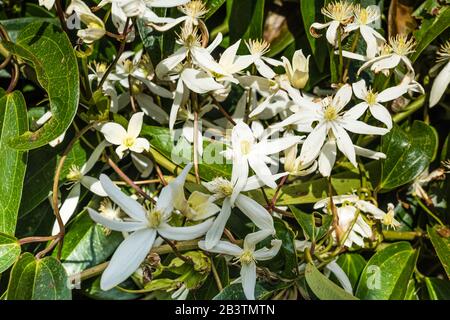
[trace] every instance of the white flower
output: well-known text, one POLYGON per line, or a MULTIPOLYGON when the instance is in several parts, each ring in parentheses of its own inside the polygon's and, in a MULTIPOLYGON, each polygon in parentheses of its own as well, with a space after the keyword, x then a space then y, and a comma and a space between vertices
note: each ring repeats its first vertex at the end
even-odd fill
POLYGON ((111 14, 113 23, 120 33, 123 33, 127 19, 133 17, 143 17, 147 8, 144 0, 102 0, 98 5, 98 7, 102 7, 110 3, 111 3, 111 14))
POLYGON ((54 5, 55 1, 56 0, 39 0, 39 4, 40 6, 44 6, 47 10, 51 10, 54 5))
POLYGON ((275 139, 264 139, 258 142, 257 137, 250 127, 243 122, 238 122, 232 131, 231 138, 231 150, 229 149, 228 156, 232 157, 233 164, 232 175, 232 180, 235 190, 232 199, 239 193, 246 184, 249 172, 249 167, 252 168, 258 178, 271 188, 276 188, 276 184, 273 176, 266 163, 272 162, 268 156, 284 150, 300 142, 302 137, 292 136, 275 139))
POLYGON ((282 66, 282 63, 280 61, 270 58, 264 56, 269 50, 270 44, 263 40, 248 40, 246 43, 248 49, 250 53, 253 64, 255 65, 259 73, 264 77, 268 79, 272 79, 276 75, 274 71, 265 63, 267 63, 273 66, 282 66))
POLYGON ((415 42, 414 39, 408 39, 406 35, 402 34, 399 34, 394 37, 390 37, 389 42, 389 46, 385 46, 381 53, 381 55, 370 60, 363 64, 358 71, 358 74, 364 69, 370 66, 372 71, 376 73, 381 72, 387 72, 391 69, 395 68, 401 61, 405 64, 408 70, 408 72, 414 74, 414 69, 411 62, 407 56, 414 51, 415 42))
MULTIPOLYGON (((72 166, 68 172, 67 179, 71 185, 71 190, 59 210, 61 218, 64 224, 66 224, 75 211, 79 201, 81 193, 81 185, 88 189, 99 196, 104 197, 107 195, 105 191, 102 187, 99 180, 87 175, 99 159, 106 145, 106 141, 102 141, 94 150, 85 164, 81 168, 77 166, 72 166)), ((55 220, 52 231, 52 235, 56 235, 59 231, 59 224, 55 220)))
POLYGON ((366 8, 362 8, 359 4, 354 6, 354 22, 351 23, 344 28, 345 32, 353 31, 359 29, 362 36, 367 45, 366 52, 366 56, 369 58, 374 58, 378 51, 378 44, 386 41, 385 40, 382 35, 381 35, 369 25, 380 19, 380 15, 378 6, 370 6, 366 8))
POLYGON ((277 239, 271 241, 271 248, 264 247, 255 251, 256 245, 271 234, 265 230, 261 230, 247 235, 244 240, 243 248, 231 243, 224 241, 219 241, 213 248, 207 248, 204 241, 199 241, 199 247, 204 250, 216 253, 219 253, 233 256, 237 258, 241 265, 241 272, 240 272, 243 290, 245 295, 248 300, 255 300, 254 294, 256 282, 256 261, 262 261, 269 260, 276 256, 281 246, 282 241, 277 239))
POLYGON ((306 58, 301 50, 297 50, 294 54, 292 60, 292 64, 286 57, 282 57, 283 62, 286 73, 291 85, 297 89, 303 89, 305 86, 309 78, 309 61, 310 55, 306 58))
MULTIPOLYGON (((230 216, 232 207, 237 206, 260 230, 268 230, 273 235, 275 231, 272 217, 266 209, 254 200, 238 192, 233 201, 233 195, 236 194, 234 185, 228 180, 220 177, 208 182, 204 182, 203 185, 213 194, 211 197, 213 201, 220 199, 223 199, 222 207, 212 226, 208 231, 205 238, 205 248, 211 248, 218 243, 228 220, 230 216)), ((265 184, 256 176, 248 178, 247 182, 242 191, 250 191, 259 188, 265 184)), ((274 181, 275 180, 286 174, 278 174, 274 176, 274 181)))
MULTIPOLYGON (((305 164, 310 163, 320 155, 319 160, 319 168, 327 163, 332 168, 334 164, 336 156, 336 146, 349 160, 357 168, 355 147, 347 131, 359 134, 368 134, 383 135, 387 133, 387 129, 375 127, 358 120, 351 112, 351 110, 343 112, 343 108, 347 105, 351 98, 352 94, 352 89, 350 85, 346 84, 339 89, 333 98, 329 97, 322 100, 321 103, 315 103, 305 99, 299 100, 300 108, 298 112, 281 122, 275 126, 287 126, 293 124, 300 125, 304 127, 311 127, 312 123, 317 123, 303 143, 300 155, 300 163, 305 164)), ((322 172, 328 172, 331 168, 326 168, 322 172)))
POLYGON ((430 102, 430 108, 437 104, 444 94, 450 82, 450 41, 447 41, 444 45, 443 44, 437 54, 440 56, 437 61, 438 62, 434 68, 433 66, 433 71, 445 64, 444 68, 440 72, 435 79, 433 83, 430 95, 429 104, 430 102))
POLYGON ((174 22, 175 19, 168 17, 159 17, 153 12, 152 8, 170 8, 178 6, 183 5, 191 0, 144 0, 146 5, 147 9, 144 13, 143 17, 147 22, 152 23, 169 23, 174 22))
POLYGON ((393 100, 405 94, 408 90, 408 86, 403 84, 386 89, 379 93, 371 91, 373 89, 368 89, 364 79, 352 84, 354 95, 364 101, 351 108, 347 113, 357 120, 368 108, 373 117, 385 124, 389 130, 392 128, 392 119, 389 112, 381 103, 393 100))
POLYGON ((71 4, 67 7, 66 12, 70 16, 74 11, 77 16, 87 27, 86 29, 78 30, 77 34, 85 43, 89 44, 101 38, 105 35, 106 31, 104 23, 101 19, 91 12, 90 8, 81 0, 71 0, 71 4))
POLYGON ((139 112, 132 115, 128 125, 128 129, 126 130, 120 125, 113 122, 109 122, 101 126, 100 131, 104 135, 106 140, 112 144, 117 145, 116 152, 119 158, 123 158, 125 151, 129 150, 137 153, 141 153, 150 149, 150 144, 147 139, 138 137, 142 128, 144 112, 139 112))
POLYGON ((97 222, 112 230, 131 233, 119 246, 116 250, 108 266, 102 275, 100 285, 102 290, 109 290, 124 281, 136 270, 143 261, 153 246, 157 233, 168 239, 177 241, 190 240, 200 237, 211 227, 212 219, 196 225, 185 227, 173 227, 169 223, 173 209, 173 204, 176 198, 180 196, 176 192, 177 188, 173 189, 173 184, 184 184, 187 174, 191 166, 187 166, 177 178, 162 189, 157 201, 155 207, 148 211, 140 204, 135 200, 121 192, 106 175, 100 175, 101 184, 111 200, 117 204, 125 213, 129 215, 129 219, 124 219, 120 221, 109 219, 90 208, 87 209, 92 219, 97 222))
MULTIPOLYGON (((199 25, 199 21, 208 11, 208 10, 205 4, 202 0, 180 1, 172 0, 171 2, 175 3, 176 1, 180 5, 179 9, 184 15, 181 17, 167 21, 159 21, 162 23, 166 22, 166 24, 161 26, 151 24, 156 30, 161 31, 166 31, 174 27, 180 23, 184 22, 186 25, 191 27, 199 25)), ((150 22, 152 22, 159 23, 151 19, 146 19, 150 22)))
POLYGON ((310 33, 315 37, 319 37, 315 30, 327 28, 326 35, 327 40, 331 45, 336 46, 337 44, 338 33, 338 29, 341 25, 344 26, 349 23, 352 19, 353 15, 353 4, 349 2, 345 1, 337 1, 329 3, 325 7, 321 9, 322 14, 331 19, 331 21, 323 24, 321 23, 313 23, 310 27, 310 33))

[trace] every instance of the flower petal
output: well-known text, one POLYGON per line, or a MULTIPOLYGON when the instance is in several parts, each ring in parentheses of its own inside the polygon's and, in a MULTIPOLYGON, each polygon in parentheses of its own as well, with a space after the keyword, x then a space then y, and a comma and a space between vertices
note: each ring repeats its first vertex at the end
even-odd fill
POLYGON ((450 62, 445 65, 445 66, 434 80, 430 95, 430 108, 436 105, 444 94, 450 82, 450 62))
POLYGON ((207 233, 207 232, 211 227, 213 223, 214 219, 209 219, 203 222, 192 226, 184 227, 174 227, 167 224, 162 224, 158 229, 158 233, 162 236, 168 239, 177 241, 192 240, 196 238, 200 237, 207 233))
POLYGON ((239 256, 242 254, 243 250, 238 246, 229 242, 225 241, 219 241, 214 247, 210 248, 209 249, 206 245, 206 241, 203 240, 198 243, 200 249, 207 251, 215 253, 224 254, 232 256, 239 256))
POLYGON ((346 84, 340 88, 337 92, 333 99, 332 103, 335 107, 337 112, 341 111, 348 103, 350 100, 352 96, 352 87, 348 84, 346 84))
POLYGON ((249 263, 243 263, 241 266, 241 270, 240 272, 243 290, 247 300, 255 300, 254 291, 255 291, 256 279, 256 266, 255 262, 251 262, 249 263))
POLYGON ((96 178, 88 176, 83 176, 81 180, 81 184, 92 192, 101 197, 107 197, 107 194, 103 188, 99 180, 96 178))
POLYGON ((339 124, 347 130, 358 134, 366 134, 383 135, 389 132, 389 130, 369 125, 361 121, 351 119, 347 118, 346 118, 339 120, 339 124))
MULTIPOLYGON (((61 207, 60 206, 59 212, 64 226, 69 220, 74 213, 77 207, 80 198, 81 190, 80 184, 76 182, 73 186, 61 207)), ((60 231, 58 221, 56 220, 53 226, 52 231, 52 235, 56 235, 60 231)))
POLYGON ((258 177, 260 179, 268 186, 274 190, 277 186, 272 173, 268 167, 259 154, 254 154, 248 157, 248 161, 250 166, 258 177))
POLYGON ((94 150, 89 158, 85 164, 80 168, 80 172, 83 174, 84 174, 88 173, 99 159, 106 145, 106 141, 104 139, 94 150))
POLYGON ((337 152, 336 144, 336 140, 334 139, 328 139, 327 141, 322 148, 319 157, 318 161, 319 171, 324 177, 329 177, 331 173, 333 167, 335 163, 337 152))
POLYGON ((389 131, 392 127, 392 119, 391 115, 387 109, 383 106, 380 104, 374 104, 369 107, 371 113, 374 118, 375 118, 386 125, 389 131))
POLYGON ((255 259, 260 261, 269 260, 275 257, 278 253, 280 249, 282 244, 281 240, 276 239, 271 241, 271 248, 265 248, 265 247, 254 252, 254 257, 255 259))
POLYGON ((129 121, 128 126, 127 132, 130 137, 136 138, 138 137, 141 131, 143 122, 144 112, 138 112, 133 114, 129 121))
POLYGON ((360 100, 365 100, 368 92, 367 93, 367 89, 366 84, 364 79, 361 80, 352 84, 353 92, 357 98, 362 99, 360 100))
POLYGON ((325 141, 326 136, 327 132, 327 128, 326 124, 322 122, 323 123, 318 123, 312 132, 308 136, 303 143, 300 154, 299 158, 302 164, 306 164, 304 163, 309 163, 315 159, 318 155, 325 141))
POLYGON ((336 137, 337 145, 339 149, 349 160, 355 167, 357 167, 355 151, 352 140, 351 139, 347 133, 340 125, 332 124, 332 129, 335 136, 336 137))
POLYGON ((100 131, 104 136, 107 141, 115 145, 120 145, 125 137, 127 133, 127 131, 120 125, 116 123, 112 122, 108 122, 108 123, 103 124, 100 129, 100 131))
POLYGON ((123 221, 115 220, 107 218, 93 209, 88 207, 87 208, 88 212, 92 220, 93 220, 97 223, 102 225, 111 230, 122 232, 131 232, 147 228, 146 224, 142 222, 130 221, 123 221))
POLYGON ((205 72, 194 69, 188 68, 183 70, 181 74, 181 78, 185 84, 190 90, 200 94, 204 94, 206 93, 224 88, 222 84, 217 83, 214 79, 205 72))
POLYGON ((221 210, 215 220, 213 224, 206 234, 205 239, 205 249, 210 250, 218 244, 220 239, 222 235, 226 224, 230 216, 231 212, 231 205, 230 200, 228 197, 224 199, 221 210))
POLYGON ((240 194, 236 200, 236 205, 256 226, 260 229, 266 229, 275 232, 273 219, 269 212, 262 206, 254 200, 244 195, 240 194))

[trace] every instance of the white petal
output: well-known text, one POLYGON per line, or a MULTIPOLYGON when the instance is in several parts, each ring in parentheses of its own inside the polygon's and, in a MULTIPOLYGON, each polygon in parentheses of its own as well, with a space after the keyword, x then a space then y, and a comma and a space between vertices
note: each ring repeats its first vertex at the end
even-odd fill
POLYGON ((145 84, 151 92, 159 96, 164 98, 173 99, 173 93, 170 91, 162 87, 157 85, 151 81, 145 78, 136 76, 136 78, 145 84))
POLYGON ((339 124, 343 126, 345 129, 354 133, 362 134, 366 134, 383 135, 390 131, 389 130, 369 125, 361 121, 347 118, 343 118, 345 119, 339 120, 339 124))
POLYGON ((328 139, 328 140, 324 145, 321 150, 318 161, 319 171, 324 177, 329 177, 331 173, 333 167, 335 163, 337 152, 336 144, 336 140, 334 139, 328 139))
POLYGON ((139 221, 147 221, 146 215, 146 211, 137 201, 126 195, 114 184, 108 176, 101 174, 100 176, 100 180, 103 188, 106 192, 111 200, 117 204, 121 209, 131 217, 139 221))
POLYGON ((363 25, 360 26, 360 31, 362 36, 365 41, 367 46, 366 51, 366 56, 369 58, 374 58, 378 50, 378 46, 377 41, 373 33, 372 32, 373 29, 367 26, 363 25))
POLYGON ((223 39, 223 36, 221 32, 220 31, 214 39, 213 42, 210 43, 206 49, 206 50, 210 53, 216 49, 221 43, 223 39))
POLYGON ((271 79, 276 75, 274 71, 264 63, 264 61, 259 58, 254 60, 254 64, 256 67, 258 71, 264 78, 271 79))
POLYGON ((326 37, 329 43, 335 46, 337 41, 337 30, 340 24, 338 21, 332 21, 329 26, 326 32, 326 37))
POLYGON ((106 145, 106 141, 103 140, 94 150, 89 158, 85 164, 80 168, 80 172, 83 174, 84 174, 88 173, 99 159, 106 145))
POLYGON ((122 242, 116 250, 110 261, 108 266, 102 275, 100 283, 101 289, 105 291, 113 288, 128 278, 132 273, 136 271, 140 264, 142 263, 152 247, 156 236, 156 231, 151 229, 143 229, 133 233, 122 242))
POLYGON ((276 256, 278 253, 282 244, 281 240, 276 239, 271 241, 271 247, 270 249, 264 248, 258 250, 254 252, 254 257, 255 259, 260 261, 269 260, 276 256))
MULTIPOLYGON (((256 175, 253 176, 248 178, 246 183, 242 191, 251 191, 259 188, 264 186, 266 184, 256 175)), ((275 181, 282 177, 283 177, 289 174, 288 172, 284 172, 282 173, 274 174, 273 176, 273 180, 275 181)))
POLYGON ((258 177, 260 179, 268 186, 274 189, 278 186, 277 185, 273 178, 272 172, 270 170, 264 162, 262 158, 261 158, 259 154, 251 155, 248 159, 250 167, 254 170, 255 173, 258 177))
POLYGON ((337 92, 333 99, 333 103, 332 101, 333 106, 335 106, 337 112, 341 111, 348 103, 350 100, 352 96, 352 88, 350 85, 346 84, 340 88, 337 92))
POLYGON ((202 94, 217 90, 225 88, 221 84, 217 83, 213 78, 209 76, 206 72, 198 70, 188 68, 183 70, 181 74, 181 78, 188 88, 192 91, 202 94))
POLYGON ((231 212, 231 207, 230 200, 228 197, 224 199, 221 210, 219 214, 216 218, 213 224, 206 234, 205 239, 205 246, 206 250, 210 250, 218 244, 220 239, 222 235, 226 224, 230 216, 231 212))
MULTIPOLYGON (((64 225, 68 222, 70 218, 74 213, 77 207, 80 196, 81 188, 79 183, 75 183, 72 188, 61 207, 60 207, 59 211, 62 221, 64 225)), ((52 231, 52 235, 55 235, 59 233, 59 226, 58 221, 55 221, 52 231)))
POLYGON ((360 147, 355 145, 355 151, 357 155, 372 159, 376 160, 385 159, 386 157, 385 153, 373 151, 365 148, 360 147))
POLYGON ((396 67, 399 63, 401 59, 399 55, 393 54, 394 55, 387 56, 383 59, 381 59, 373 64, 371 68, 376 73, 377 73, 385 69, 391 69, 396 67))
POLYGON ((182 80, 181 79, 177 82, 177 86, 176 89, 173 103, 171 108, 169 120, 169 130, 173 130, 176 120, 179 109, 182 105, 185 92, 185 88, 182 80))
POLYGON ((290 136, 286 137, 282 138, 262 141, 257 145, 257 150, 262 154, 268 155, 280 152, 281 151, 285 150, 290 147, 301 142, 302 138, 303 137, 297 136, 290 136))
POLYGON ((325 123, 318 123, 312 132, 308 136, 303 143, 300 155, 300 160, 303 164, 308 163, 314 160, 318 155, 325 141, 326 136, 327 132, 327 127, 325 123))
POLYGON ((408 89, 408 85, 402 84, 398 85, 390 88, 388 88, 377 94, 377 102, 385 102, 393 100, 401 96, 406 93, 408 89))
POLYGON ((273 232, 275 231, 272 217, 268 211, 262 206, 254 200, 242 194, 237 197, 236 201, 236 205, 256 226, 260 229, 265 229, 270 230, 273 232))
POLYGON ((247 182, 249 171, 249 165, 247 160, 242 157, 236 156, 233 157, 232 178, 233 188, 233 192, 230 198, 231 205, 233 205, 236 199, 245 186, 247 182))
POLYGON ((347 111, 345 113, 343 116, 344 118, 348 118, 353 119, 355 120, 360 118, 365 112, 369 106, 367 102, 362 102, 358 104, 357 104, 347 111))
POLYGON ((131 221, 123 221, 115 220, 107 218, 96 211, 88 207, 87 209, 90 216, 95 222, 104 226, 111 230, 122 232, 131 232, 147 228, 145 223, 141 222, 131 221))
POLYGON ((147 157, 139 153, 135 153, 133 152, 132 151, 131 156, 133 163, 138 170, 140 171, 141 175, 141 177, 146 178, 149 176, 153 169, 153 163, 150 158, 147 157))
POLYGON ((169 8, 183 5, 189 2, 191 0, 151 0, 148 5, 151 7, 165 8, 169 8))
POLYGON ((92 192, 99 196, 103 197, 107 197, 107 194, 103 188, 99 180, 96 178, 88 176, 83 176, 81 180, 81 184, 92 192))
POLYGON ((184 227, 173 227, 167 224, 162 224, 158 229, 158 233, 162 236, 167 238, 167 239, 179 241, 190 240, 203 236, 211 227, 214 219, 209 219, 203 222, 192 226, 184 227))
POLYGON ((380 104, 374 104, 369 107, 370 111, 374 118, 375 118, 380 121, 386 125, 389 131, 392 127, 392 118, 389 112, 385 107, 380 104))
POLYGON ((187 52, 186 48, 182 47, 174 53, 174 54, 163 60, 156 66, 155 71, 156 74, 159 79, 163 79, 168 72, 172 70, 180 63, 186 58, 187 52))
POLYGON ((136 112, 138 113, 134 113, 130 119, 127 132, 130 137, 136 138, 138 137, 141 131, 143 122, 144 112, 136 112))
POLYGON ((362 100, 365 100, 368 92, 367 93, 367 89, 366 84, 364 79, 361 80, 352 84, 353 90, 354 93, 356 97, 362 100))
POLYGON ((253 262, 251 262, 247 264, 243 263, 241 266, 241 272, 240 272, 243 290, 247 300, 255 300, 254 291, 255 291, 256 279, 256 264, 253 262))
POLYGON ((215 253, 224 254, 232 256, 239 256, 242 254, 243 250, 238 246, 229 242, 225 241, 219 241, 214 247, 210 248, 206 247, 206 242, 202 240, 198 244, 200 249, 207 251, 215 253))
POLYGON ((210 54, 207 49, 200 47, 193 47, 190 51, 192 56, 194 60, 202 69, 210 71, 214 73, 225 75, 223 74, 227 74, 225 70, 223 69, 221 65, 218 64, 210 54))
POLYGON ((265 229, 251 233, 247 234, 244 239, 244 250, 254 251, 257 244, 265 239, 272 234, 272 230, 263 230, 265 229))
POLYGON ((386 214, 386 213, 373 204, 367 201, 361 200, 359 200, 355 202, 355 206, 364 212, 372 214, 376 219, 383 219, 386 214))
POLYGON ((336 137, 337 145, 339 149, 349 160, 355 167, 357 167, 355 151, 352 141, 347 133, 340 125, 332 124, 332 129, 335 136, 336 137))
POLYGON ((353 295, 353 291, 351 283, 347 275, 346 274, 338 264, 335 261, 331 261, 325 268, 329 270, 334 274, 345 291, 353 295))
POLYGON ((430 95, 430 108, 436 105, 444 94, 450 82, 450 62, 445 65, 445 66, 434 80, 430 95))
POLYGON ((107 141, 113 144, 118 145, 122 144, 123 140, 126 136, 127 132, 122 126, 116 123, 110 122, 103 124, 100 129, 100 131, 104 136, 107 141))
POLYGON ((178 175, 176 179, 172 180, 169 184, 162 189, 158 198, 157 205, 156 205, 158 209, 163 211, 168 212, 172 211, 174 207, 181 210, 185 201, 184 186, 187 176, 192 168, 193 164, 189 162, 185 167, 182 172, 178 175))
POLYGON ((137 138, 135 141, 135 142, 129 149, 134 152, 139 153, 141 153, 145 151, 149 151, 150 147, 150 144, 148 140, 144 138, 137 138))
POLYGON ((151 117, 152 119, 161 124, 167 124, 169 121, 169 117, 167 113, 159 106, 156 104, 151 96, 144 94, 139 94, 135 96, 139 106, 147 116, 151 117))

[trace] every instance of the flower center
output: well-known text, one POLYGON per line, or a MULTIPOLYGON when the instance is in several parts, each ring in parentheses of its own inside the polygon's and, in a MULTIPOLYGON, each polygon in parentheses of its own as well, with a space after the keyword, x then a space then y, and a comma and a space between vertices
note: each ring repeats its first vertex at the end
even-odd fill
POLYGON ((181 7, 180 8, 181 11, 186 15, 193 18, 197 19, 203 17, 208 11, 208 10, 202 0, 193 0, 181 7))
POLYGON ((437 54, 439 57, 437 58, 437 62, 442 62, 448 60, 450 60, 450 41, 447 41, 446 43, 442 45, 437 53, 437 54))
POLYGON ((366 101, 369 105, 373 105, 377 103, 377 93, 372 92, 372 90, 369 90, 367 95, 366 97, 366 101))
POLYGON ((342 24, 347 24, 352 19, 353 15, 353 5, 350 3, 346 1, 340 1, 336 2, 330 3, 328 5, 321 10, 322 14, 333 20, 338 21, 342 24))
POLYGON ((397 36, 393 37, 390 38, 390 45, 393 51, 397 54, 401 56, 405 56, 414 51, 415 42, 412 38, 408 40, 406 35, 402 34, 398 34, 397 36))
POLYGON ((241 152, 244 155, 248 155, 250 153, 251 149, 251 145, 250 141, 246 140, 243 140, 240 142, 241 152))
POLYGON ((239 261, 243 264, 248 264, 254 261, 253 252, 249 251, 250 250, 245 250, 241 255, 239 258, 239 261))
POLYGON ((83 175, 81 172, 79 167, 75 165, 72 165, 69 170, 69 172, 66 177, 67 177, 68 180, 72 182, 78 182, 82 179, 83 175))
POLYGON ((130 60, 126 60, 123 65, 125 73, 129 74, 130 73, 132 72, 133 68, 133 62, 130 60))
POLYGON ((161 224, 163 220, 163 213, 157 210, 152 210, 147 214, 148 224, 149 228, 157 228, 161 224))
POLYGON ((269 51, 270 44, 267 41, 263 40, 250 40, 247 42, 247 46, 249 50, 252 55, 263 55, 269 51))
POLYGON ((127 136, 123 141, 123 145, 128 148, 131 148, 135 143, 135 138, 133 137, 127 136))
POLYGON ((336 109, 333 105, 330 104, 325 108, 324 115, 325 120, 329 121, 333 121, 334 120, 338 117, 338 113, 336 109))

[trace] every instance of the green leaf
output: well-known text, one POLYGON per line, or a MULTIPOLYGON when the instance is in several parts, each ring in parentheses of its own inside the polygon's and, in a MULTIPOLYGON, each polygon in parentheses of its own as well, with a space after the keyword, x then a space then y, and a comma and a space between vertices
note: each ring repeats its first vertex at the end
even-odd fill
POLYGON ((57 25, 59 22, 59 20, 55 18, 32 17, 23 17, 21 18, 2 20, 1 19, 0 24, 4 26, 7 31, 11 41, 15 42, 17 39, 21 30, 32 23, 39 22, 44 22, 51 23, 57 25))
MULTIPOLYGON (((234 283, 226 287, 217 295, 212 300, 246 300, 246 298, 241 283, 234 283)), ((255 288, 255 300, 262 300, 270 294, 270 291, 265 288, 262 284, 257 281, 255 288)))
MULTIPOLYGON (((123 237, 121 233, 108 231, 102 226, 93 222, 85 209, 76 219, 72 221, 68 227, 68 231, 64 239, 61 257, 61 262, 69 276, 80 272, 103 262, 113 253, 119 244, 123 241, 123 237)), ((96 207, 90 203, 88 207, 96 207)), ((53 255, 56 256, 56 250, 53 255)))
POLYGON ((284 265, 282 276, 291 278, 297 276, 297 271, 298 265, 296 252, 294 238, 295 240, 295 234, 287 223, 281 219, 275 218, 274 221, 274 225, 276 232, 276 238, 282 240, 282 245, 279 252, 273 260, 283 261, 284 265))
POLYGON ((357 300, 357 298, 350 294, 340 287, 334 283, 325 276, 312 264, 308 263, 305 270, 305 275, 306 281, 309 287, 316 296, 321 300, 357 300))
POLYGON ((4 42, 3 45, 13 54, 31 64, 35 70, 38 81, 43 88, 47 92, 53 117, 34 133, 29 131, 12 141, 12 145, 17 149, 23 150, 34 149, 47 144, 61 135, 68 129, 76 114, 79 100, 79 76, 77 60, 71 44, 66 34, 58 27, 47 22, 36 22, 28 25, 21 31, 15 43, 4 42))
POLYGON ((261 39, 263 35, 264 12, 265 0, 245 1, 234 0, 231 9, 231 13, 229 23, 230 43, 234 43, 240 39, 261 39))
POLYGON ((46 257, 42 259, 37 259, 30 253, 23 253, 12 269, 8 286, 7 300, 67 300, 71 299, 71 291, 68 285, 68 279, 64 269, 59 261, 52 257, 46 257))
POLYGON ((366 260, 360 255, 356 253, 346 253, 341 255, 340 255, 336 262, 342 269, 348 277, 352 285, 352 288, 356 288, 359 278, 366 264, 366 260))
MULTIPOLYGON (((95 280, 91 281, 90 280, 82 282, 82 293, 87 297, 91 299, 100 300, 134 300, 139 298, 140 294, 135 294, 122 290, 117 287, 115 287, 109 290, 105 291, 100 288, 100 277, 97 277, 95 280)), ((135 289, 135 283, 130 279, 120 284, 120 287, 126 289, 135 289)))
POLYGON ((438 226, 432 227, 428 226, 427 231, 431 241, 435 249, 439 259, 446 273, 448 278, 450 279, 450 238, 445 238, 438 233, 438 228, 447 228, 438 226))
POLYGON ((315 38, 311 35, 309 31, 312 24, 317 21, 321 17, 320 10, 323 6, 323 1, 309 0, 301 0, 300 3, 300 8, 305 31, 310 47, 311 47, 312 55, 318 67, 319 71, 323 72, 326 59, 327 55, 327 44, 323 38, 315 38))
MULTIPOLYGON (((217 283, 213 274, 211 271, 203 286, 199 290, 195 291, 195 298, 201 300, 210 300, 220 292, 217 283)), ((212 258, 215 267, 220 280, 221 285, 224 287, 228 286, 229 282, 229 272, 227 263, 225 258, 220 256, 215 256, 217 257, 212 258)))
POLYGON ((431 300, 450 300, 450 281, 448 280, 444 280, 437 278, 431 278, 427 277, 426 279, 425 277, 425 282, 428 292, 429 296, 431 300))
POLYGON ((208 0, 206 1, 205 2, 206 6, 208 9, 208 11, 204 18, 204 20, 206 20, 210 18, 225 2, 227 0, 208 0))
POLYGON ((303 212, 299 209, 291 205, 289 207, 295 218, 301 227, 304 232, 306 236, 311 242, 315 242, 321 239, 327 233, 332 222, 332 215, 324 215, 317 213, 321 218, 321 222, 320 226, 316 226, 315 217, 315 213, 309 214, 303 212))
POLYGON ((14 149, 9 146, 10 141, 28 130, 28 123, 26 115, 26 105, 22 92, 16 91, 12 93, 7 94, 0 99, 0 177, 1 181, 0 186, 0 232, 13 235, 15 231, 18 213, 19 208, 22 196, 22 189, 25 173, 27 161, 27 152, 19 151, 14 149))
POLYGON ((368 262, 361 276, 356 293, 356 296, 361 299, 374 300, 399 300, 404 298, 407 290, 408 283, 414 270, 418 254, 418 252, 412 248, 410 244, 406 242, 398 242, 388 246, 374 254, 368 262))
POLYGON ((443 6, 438 16, 434 16, 428 19, 424 19, 419 30, 413 33, 415 38, 418 41, 416 46, 415 51, 411 56, 411 61, 414 62, 419 56, 426 47, 443 32, 450 26, 450 6, 443 6))
POLYGON ((19 243, 16 238, 6 234, 0 233, 0 274, 9 268, 16 261, 19 256, 21 252, 21 248, 19 243))
POLYGON ((408 132, 404 130, 395 124, 391 131, 382 138, 382 152, 386 154, 386 159, 382 161, 381 181, 379 187, 383 191, 387 191, 408 183, 420 175, 428 166, 436 154, 438 145, 438 137, 434 128, 421 121, 415 121, 408 132))

